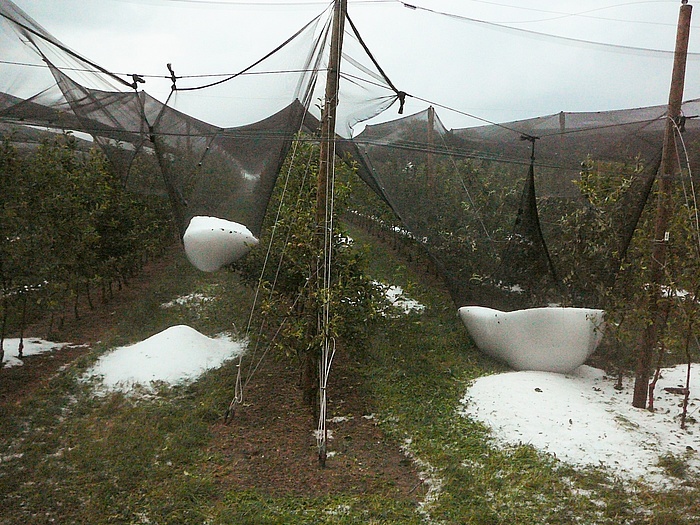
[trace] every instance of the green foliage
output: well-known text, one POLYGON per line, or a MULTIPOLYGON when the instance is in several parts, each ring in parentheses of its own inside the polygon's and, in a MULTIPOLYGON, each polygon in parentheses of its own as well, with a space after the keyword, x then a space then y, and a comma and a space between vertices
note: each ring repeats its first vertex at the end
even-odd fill
POLYGON ((10 323, 21 324, 16 304, 19 298, 30 297, 29 308, 43 312, 63 309, 66 300, 90 293, 91 287, 106 288, 113 282, 124 282, 138 270, 146 259, 159 252, 173 240, 167 205, 154 198, 143 198, 126 191, 112 173, 104 155, 98 149, 82 150, 73 135, 65 135, 43 142, 34 152, 18 152, 6 138, 0 152, 1 185, 0 190, 0 281, 2 288, 4 313, 10 317, 10 323))
MULTIPOLYGON (((603 162, 586 159, 580 178, 575 182, 587 204, 562 216, 558 224, 558 236, 562 250, 556 253, 557 260, 567 271, 564 275, 565 285, 605 310, 608 326, 605 351, 616 367, 628 370, 634 366, 634 348, 639 342, 639 335, 649 321, 647 304, 651 300, 659 301, 662 310, 668 309, 668 325, 658 346, 665 356, 660 362, 665 365, 684 361, 690 356, 686 351, 686 341, 693 341, 697 334, 698 294, 700 290, 700 243, 695 205, 685 173, 680 179, 686 183, 676 185, 673 196, 664 282, 652 289, 650 267, 653 246, 658 241, 653 239, 656 208, 656 199, 653 191, 638 221, 630 244, 624 255, 624 228, 632 219, 628 195, 640 181, 639 177, 644 169, 644 162, 638 158, 627 164, 603 162)), ((687 348, 694 355, 697 351, 694 344, 687 348)))
POLYGON ((330 289, 323 289, 319 286, 323 252, 316 223, 317 181, 319 151, 317 145, 308 141, 297 141, 283 168, 269 207, 268 219, 259 246, 235 266, 250 283, 260 280, 265 294, 260 306, 260 315, 268 327, 281 327, 274 342, 289 355, 300 354, 314 348, 320 348, 317 316, 325 299, 328 303, 330 313, 328 335, 352 343, 353 347, 361 346, 366 340, 377 317, 381 293, 366 274, 368 252, 352 243, 336 218, 346 209, 348 195, 355 176, 352 167, 339 162, 335 168, 333 228, 330 245, 330 289))
POLYGON ((373 152, 373 162, 386 187, 391 189, 391 199, 396 205, 401 221, 367 189, 353 192, 351 207, 359 216, 369 218, 385 232, 405 244, 418 242, 426 247, 441 263, 451 282, 480 282, 492 277, 500 262, 501 251, 512 232, 526 171, 520 165, 515 169, 496 163, 472 159, 456 160, 449 156, 435 155, 431 163, 432 170, 429 174, 422 154, 409 154, 389 157, 373 152))
POLYGON ((625 207, 630 205, 624 198, 636 175, 642 172, 643 167, 639 161, 631 166, 623 164, 600 162, 589 159, 583 162, 579 180, 572 181, 580 191, 581 204, 576 205, 570 198, 563 201, 545 200, 540 203, 540 214, 552 225, 549 237, 552 241, 550 247, 563 283, 568 293, 568 299, 572 304, 599 307, 609 307, 609 290, 618 275, 620 262, 624 249, 623 230, 632 220, 631 214, 625 207))

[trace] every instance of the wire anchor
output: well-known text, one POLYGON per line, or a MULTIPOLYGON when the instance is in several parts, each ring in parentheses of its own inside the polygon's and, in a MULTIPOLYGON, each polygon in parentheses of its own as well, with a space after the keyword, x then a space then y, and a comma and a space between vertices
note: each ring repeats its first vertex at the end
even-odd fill
POLYGON ((134 90, 138 90, 138 84, 140 83, 142 84, 146 82, 142 75, 136 74, 135 73, 130 75, 132 79, 132 86, 131 86, 134 90))
POLYGON ((535 141, 540 139, 540 137, 535 136, 526 134, 522 134, 520 137, 521 142, 522 141, 527 141, 531 142, 531 155, 530 157, 531 163, 534 163, 535 157, 535 141))
POLYGON ((170 73, 170 78, 172 82, 171 90, 176 92, 177 88, 176 83, 179 77, 176 76, 171 63, 167 63, 167 68, 170 73))

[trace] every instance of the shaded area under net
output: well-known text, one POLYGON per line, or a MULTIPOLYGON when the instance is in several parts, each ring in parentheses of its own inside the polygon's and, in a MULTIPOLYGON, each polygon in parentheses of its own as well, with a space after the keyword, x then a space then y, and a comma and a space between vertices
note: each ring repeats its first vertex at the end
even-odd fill
MULTIPOLYGON (((359 176, 385 205, 383 213, 372 199, 356 197, 353 212, 385 225, 392 233, 419 243, 434 261, 449 288, 456 305, 478 304, 507 310, 556 303, 580 306, 600 306, 602 288, 611 286, 648 199, 658 167, 665 124, 666 106, 591 113, 565 113, 496 125, 447 130, 433 108, 381 124, 371 125, 352 139, 352 127, 395 105, 402 109, 406 94, 397 90, 368 52, 354 24, 348 26, 340 81, 336 154, 357 163, 359 176), (595 190, 604 193, 622 187, 606 210, 607 229, 601 234, 601 209, 583 189, 595 185, 597 178, 608 182, 595 190)), ((0 5, 0 128, 19 144, 30 145, 46 133, 72 129, 103 149, 127 187, 139 192, 160 194, 169 198, 181 233, 194 215, 214 216, 243 224, 259 237, 272 190, 295 137, 304 131, 316 141, 327 63, 330 16, 318 16, 257 63, 237 66, 238 74, 208 85, 177 76, 169 64, 171 93, 164 103, 142 90, 143 79, 135 75, 116 75, 62 45, 10 1, 0 5), (211 100, 227 101, 212 108, 211 100)), ((700 127, 693 118, 679 122, 692 164, 697 161, 700 127)), ((691 117, 700 113, 700 100, 685 102, 683 114, 691 117)))
MULTIPOLYGON (((660 161, 666 117, 666 106, 596 113, 566 113, 504 124, 446 131, 432 109, 368 128, 354 140, 362 152, 364 177, 372 177, 405 229, 396 231, 421 243, 443 274, 457 305, 477 304, 508 310, 556 303, 579 306, 601 306, 604 290, 612 285, 648 200, 660 161), (585 194, 590 184, 602 185, 594 196, 585 194), (535 161, 530 164, 531 142, 536 140, 535 161)), ((691 165, 696 161, 700 127, 694 119, 682 122, 691 165)), ((700 104, 697 100, 684 103, 684 115, 697 115, 700 104)), ((365 208, 358 212, 367 216, 374 212, 365 208)))

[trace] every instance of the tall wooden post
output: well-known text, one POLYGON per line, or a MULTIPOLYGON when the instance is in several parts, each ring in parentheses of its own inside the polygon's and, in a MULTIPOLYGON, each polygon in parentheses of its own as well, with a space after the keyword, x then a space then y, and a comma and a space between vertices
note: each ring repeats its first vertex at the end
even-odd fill
POLYGON ((675 156, 675 127, 674 120, 680 116, 683 95, 692 6, 687 4, 687 0, 682 0, 679 16, 675 51, 660 172, 658 176, 658 193, 657 210, 651 259, 650 263, 651 273, 648 301, 649 322, 642 334, 638 351, 633 400, 632 405, 637 408, 646 408, 648 398, 649 380, 654 349, 658 343, 658 338, 665 324, 665 311, 668 307, 661 291, 666 261, 667 247, 669 242, 668 227, 671 218, 673 181, 679 170, 675 156))
MULTIPOLYGON (((335 0, 332 24, 331 43, 327 74, 324 106, 321 118, 321 136, 317 196, 316 221, 317 245, 319 255, 316 282, 322 306, 318 314, 318 328, 321 338, 320 356, 322 360, 319 372, 319 418, 325 418, 325 407, 326 397, 325 386, 327 371, 326 354, 329 344, 325 315, 325 311, 328 292, 325 288, 329 284, 327 261, 325 250, 327 241, 331 235, 331 212, 329 203, 332 197, 332 189, 329 185, 335 160, 335 127, 340 77, 340 68, 345 21, 347 9, 347 0, 335 0)), ((320 466, 325 467, 327 452, 327 432, 324 421, 319 430, 324 433, 320 437, 319 460, 320 466)), ((307 356, 316 366, 320 363, 318 356, 312 348, 313 356, 307 356)))
POLYGON ((428 109, 427 119, 428 149, 426 167, 428 186, 430 190, 434 189, 435 182, 434 163, 434 155, 433 157, 434 144, 435 109, 431 105, 428 109))
POLYGON ((334 160, 334 149, 336 109, 338 102, 338 97, 340 74, 340 66, 347 0, 335 0, 334 14, 332 24, 331 44, 326 83, 325 99, 321 123, 321 137, 319 171, 317 193, 317 211, 316 216, 318 228, 325 232, 327 220, 326 207, 328 192, 328 182, 334 160))

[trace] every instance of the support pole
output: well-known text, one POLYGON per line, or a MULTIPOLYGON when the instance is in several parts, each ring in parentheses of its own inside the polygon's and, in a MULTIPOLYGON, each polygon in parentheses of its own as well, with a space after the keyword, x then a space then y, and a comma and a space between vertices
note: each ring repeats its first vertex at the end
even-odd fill
POLYGON ((675 156, 675 127, 674 122, 680 115, 683 95, 692 6, 687 4, 687 0, 682 0, 679 16, 675 51, 660 171, 658 178, 657 209, 650 266, 651 272, 648 301, 649 322, 642 333, 638 351, 633 400, 632 405, 637 408, 646 408, 648 399, 648 386, 654 349, 658 342, 658 338, 664 327, 665 311, 668 307, 661 291, 661 284, 664 279, 667 249, 669 240, 668 227, 671 218, 672 202, 673 178, 679 170, 675 156))
POLYGON ((428 149, 426 167, 428 186, 430 190, 434 190, 435 184, 434 155, 433 157, 434 143, 435 110, 433 106, 429 106, 427 116, 428 149))
MULTIPOLYGON (((331 39, 331 44, 326 83, 325 99, 321 122, 321 135, 319 169, 317 191, 316 221, 319 253, 323 255, 319 259, 317 279, 318 291, 325 310, 327 298, 328 272, 325 248, 332 233, 330 229, 331 221, 329 206, 332 189, 329 185, 333 169, 335 154, 335 127, 340 77, 340 67, 344 29, 347 7, 347 0, 335 0, 331 39)), ((319 417, 326 418, 325 403, 326 399, 325 384, 327 376, 326 363, 324 362, 319 373, 319 400, 320 406, 319 417)), ((325 361, 329 341, 325 319, 325 311, 320 311, 318 323, 322 341, 321 356, 325 361)), ((323 433, 320 437, 319 464, 325 468, 327 453, 327 432, 324 420, 320 428, 323 433)))
POLYGON ((340 65, 345 18, 347 7, 347 0, 335 0, 335 4, 331 38, 331 45, 326 84, 325 99, 321 123, 321 136, 319 170, 317 193, 317 200, 316 219, 319 230, 325 232, 327 224, 326 204, 328 193, 328 183, 334 158, 335 123, 338 100, 340 65))

